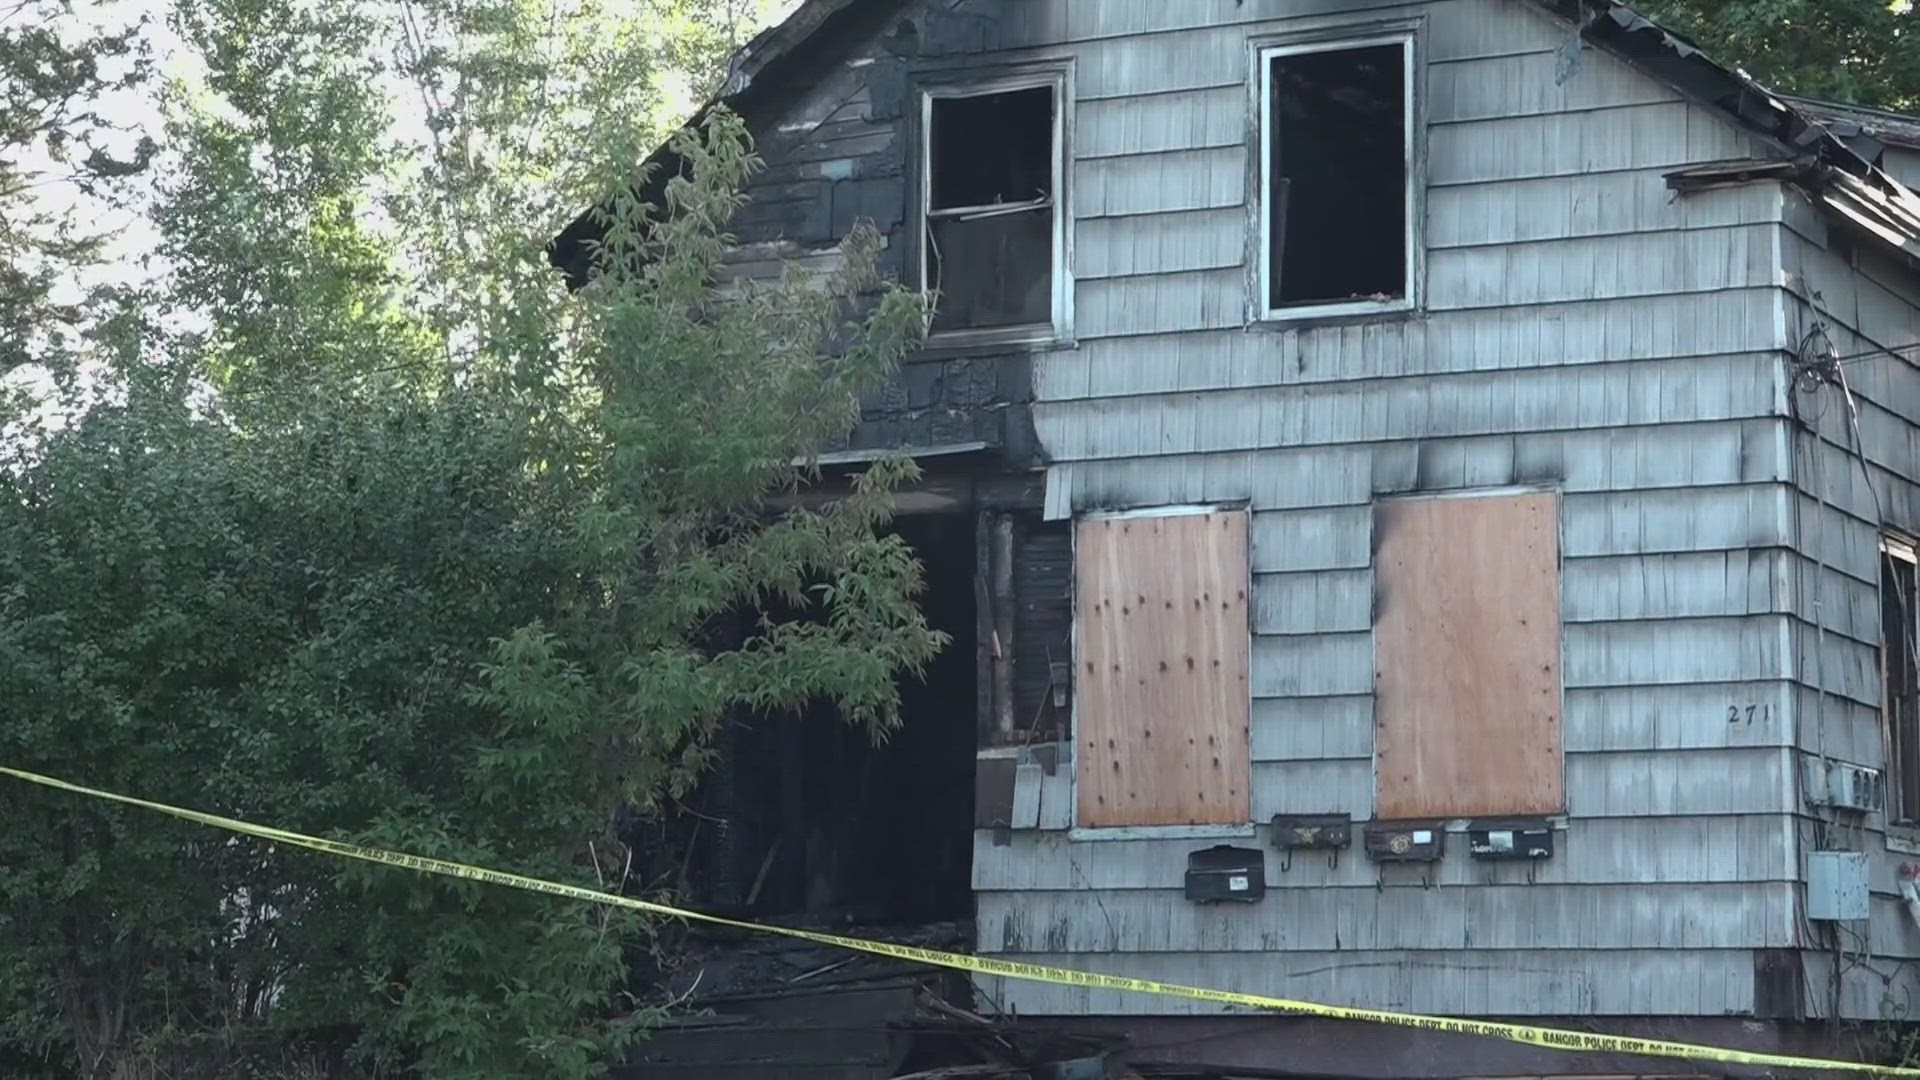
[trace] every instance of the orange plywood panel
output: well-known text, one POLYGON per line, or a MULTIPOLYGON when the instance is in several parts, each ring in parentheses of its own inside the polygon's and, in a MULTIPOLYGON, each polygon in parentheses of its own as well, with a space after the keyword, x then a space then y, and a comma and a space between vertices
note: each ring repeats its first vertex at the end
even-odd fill
POLYGON ((1376 814, 1387 819, 1550 814, 1563 809, 1557 496, 1546 493, 1397 500, 1379 504, 1375 517, 1376 814))
POLYGON ((1248 515, 1242 511, 1082 520, 1076 531, 1077 823, 1086 827, 1247 823, 1250 819, 1248 515))

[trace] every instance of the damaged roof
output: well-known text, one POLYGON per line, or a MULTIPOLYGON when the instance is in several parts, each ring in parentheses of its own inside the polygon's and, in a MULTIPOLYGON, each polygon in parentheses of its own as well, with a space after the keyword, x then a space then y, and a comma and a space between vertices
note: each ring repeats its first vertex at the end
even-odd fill
MULTIPOLYGON (((1714 61, 1696 43, 1615 0, 1519 0, 1579 28, 1581 41, 1602 49, 1777 146, 1795 166, 1782 174, 1824 207, 1920 262, 1920 198, 1880 166, 1885 145, 1920 147, 1920 118, 1774 93, 1741 71, 1714 61)), ((720 106, 748 115, 767 94, 755 91, 772 84, 852 23, 885 17, 906 0, 805 0, 786 20, 755 37, 732 57, 722 90, 687 122, 694 126, 720 106)), ((548 246, 549 261, 576 282, 584 276, 587 244, 601 229, 590 210, 573 220, 548 246)), ((648 158, 658 186, 676 163, 671 148, 663 146, 648 158)), ((1577 53, 1563 59, 1563 74, 1578 64, 1577 53)))
MULTIPOLYGON (((717 95, 699 108, 680 130, 700 125, 715 109, 723 107, 747 116, 768 95, 765 88, 778 83, 782 75, 822 42, 831 40, 849 25, 895 7, 902 0, 803 0, 787 18, 754 36, 729 57, 727 70, 717 95)), ((597 237, 602 228, 592 209, 579 215, 549 242, 547 251, 550 264, 566 273, 570 281, 578 285, 585 277, 587 243, 597 237)), ((654 177, 643 193, 658 199, 665 179, 679 163, 670 145, 661 145, 646 160, 643 167, 650 167, 654 177)))
POLYGON ((1773 93, 1744 73, 1711 60, 1692 40, 1665 28, 1623 3, 1586 0, 1527 0, 1535 6, 1580 27, 1581 39, 1605 50, 1698 103, 1708 106, 1780 148, 1795 166, 1785 176, 1826 209, 1914 260, 1920 260, 1920 198, 1879 165, 1884 145, 1857 124, 1817 115, 1801 100, 1773 93))
POLYGON ((1783 99, 1818 119, 1843 138, 1847 138, 1850 131, 1878 143, 1903 149, 1920 150, 1920 117, 1892 111, 1795 95, 1781 95, 1783 99))

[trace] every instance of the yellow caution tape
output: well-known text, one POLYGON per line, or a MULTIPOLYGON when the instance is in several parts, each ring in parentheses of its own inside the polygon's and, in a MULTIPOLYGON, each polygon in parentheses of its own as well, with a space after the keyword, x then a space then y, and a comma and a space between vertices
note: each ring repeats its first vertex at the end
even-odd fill
POLYGON ((716 925, 769 934, 977 974, 1105 990, 1145 993, 1256 1009, 1500 1039, 1557 1050, 1614 1053, 1774 1068, 1834 1070, 1885 1076, 1920 1077, 1920 1068, 1880 1066, 1866 1063, 1751 1052, 1677 1042, 1488 1021, 1423 1015, 1316 1003, 1032 964, 738 920, 457 862, 329 840, 92 788, 1 765, 0 774, 56 789, 145 809, 244 835, 349 858, 716 925))

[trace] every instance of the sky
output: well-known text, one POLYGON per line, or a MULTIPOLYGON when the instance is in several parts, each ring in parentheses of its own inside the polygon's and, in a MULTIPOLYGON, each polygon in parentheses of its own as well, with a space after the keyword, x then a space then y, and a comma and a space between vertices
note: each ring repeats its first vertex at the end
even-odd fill
MULTIPOLYGON (((155 237, 140 207, 121 208, 88 197, 71 183, 49 183, 35 190, 44 208, 54 211, 72 210, 81 221, 110 236, 109 261, 91 280, 127 280, 138 275, 139 253, 152 250, 155 237)), ((97 29, 116 30, 145 19, 145 38, 166 75, 185 75, 180 67, 184 52, 165 27, 165 0, 81 0, 75 6, 72 30, 76 35, 97 29)), ((115 150, 129 153, 140 132, 158 133, 161 116, 150 88, 111 92, 96 104, 96 109, 113 124, 129 133, 115 141, 115 150)), ((57 172, 53 162, 42 155, 29 155, 23 164, 29 169, 57 172)), ((85 282, 71 282, 63 299, 75 299, 85 282)))
MULTIPOLYGON (((56 300, 80 304, 93 288, 105 284, 131 285, 163 277, 167 268, 159 253, 161 239, 149 216, 155 183, 168 169, 161 95, 168 87, 191 89, 201 82, 202 65, 168 23, 175 0, 72 0, 66 30, 76 37, 140 24, 154 77, 136 89, 112 92, 93 104, 96 111, 124 134, 113 140, 112 149, 128 157, 141 135, 151 136, 163 146, 159 160, 126 195, 130 201, 121 206, 91 197, 72 182, 51 181, 38 184, 33 191, 42 211, 67 214, 87 231, 106 237, 103 260, 58 284, 56 300)), ((737 12, 746 35, 754 27, 784 18, 801 0, 706 0, 721 10, 737 12)), ((42 419, 48 419, 55 396, 48 373, 30 365, 0 375, 0 385, 27 390, 44 404, 42 419)), ((425 144, 428 134, 399 107, 392 134, 399 139, 425 144)), ((685 117, 699 105, 689 87, 668 85, 669 109, 685 117)), ((45 153, 29 154, 19 164, 26 170, 56 177, 61 170, 45 153)), ((194 326, 193 312, 169 312, 161 317, 177 326, 194 326)), ((645 10, 662 0, 609 0, 616 8, 623 3, 645 10)), ((44 7, 10 8, 14 17, 41 12, 60 0, 50 0, 44 7)), ((409 91, 396 79, 392 89, 395 102, 404 102, 409 91)))
MULTIPOLYGON (((144 35, 157 79, 141 89, 113 93, 98 104, 99 112, 129 133, 123 141, 127 150, 140 132, 161 138, 163 119, 157 94, 165 83, 197 83, 201 65, 168 25, 169 0, 80 0, 75 6, 75 32, 101 28, 120 28, 139 21, 144 23, 144 35)), ((71 282, 64 298, 77 299, 88 285, 104 282, 131 282, 165 269, 154 261, 159 239, 141 204, 116 208, 88 197, 71 184, 49 184, 38 190, 47 209, 69 209, 111 237, 106 263, 83 279, 71 282)), ((736 3, 762 20, 776 21, 788 15, 801 0, 712 0, 716 3, 736 3)), ((700 102, 683 86, 671 107, 682 115, 690 115, 700 102)), ((396 118, 396 136, 425 139, 425 131, 409 131, 405 114, 396 118)), ((42 157, 37 164, 47 168, 52 164, 42 157)), ((628 0, 639 5, 646 0, 628 0)))

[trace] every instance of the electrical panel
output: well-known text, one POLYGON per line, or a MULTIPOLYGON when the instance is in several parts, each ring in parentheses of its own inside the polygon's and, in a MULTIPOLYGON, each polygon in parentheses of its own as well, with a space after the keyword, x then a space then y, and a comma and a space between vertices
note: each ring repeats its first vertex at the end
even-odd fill
POLYGON ((1472 821, 1468 831, 1470 855, 1473 859, 1486 861, 1550 859, 1554 853, 1554 839, 1551 823, 1543 818, 1503 821, 1472 821))
POLYGON ((1812 805, 1855 813, 1872 813, 1883 809, 1885 804, 1883 775, 1876 770, 1848 763, 1807 758, 1804 767, 1808 802, 1812 805))
POLYGON ((1254 903, 1265 895, 1264 853, 1259 849, 1220 845, 1189 853, 1185 879, 1185 897, 1197 903, 1240 902, 1254 903))
POLYGON ((1445 833, 1441 822, 1375 821, 1367 824, 1363 833, 1366 852, 1369 858, 1377 862, 1438 862, 1444 854, 1445 833))
POLYGON ((1868 858, 1864 852, 1844 851, 1814 851, 1808 853, 1806 914, 1808 919, 1819 921, 1850 921, 1867 919, 1869 915, 1868 858))
POLYGON ((1284 850, 1337 850, 1349 847, 1351 842, 1351 818, 1348 814, 1295 816, 1277 815, 1271 821, 1271 843, 1276 848, 1284 850))

